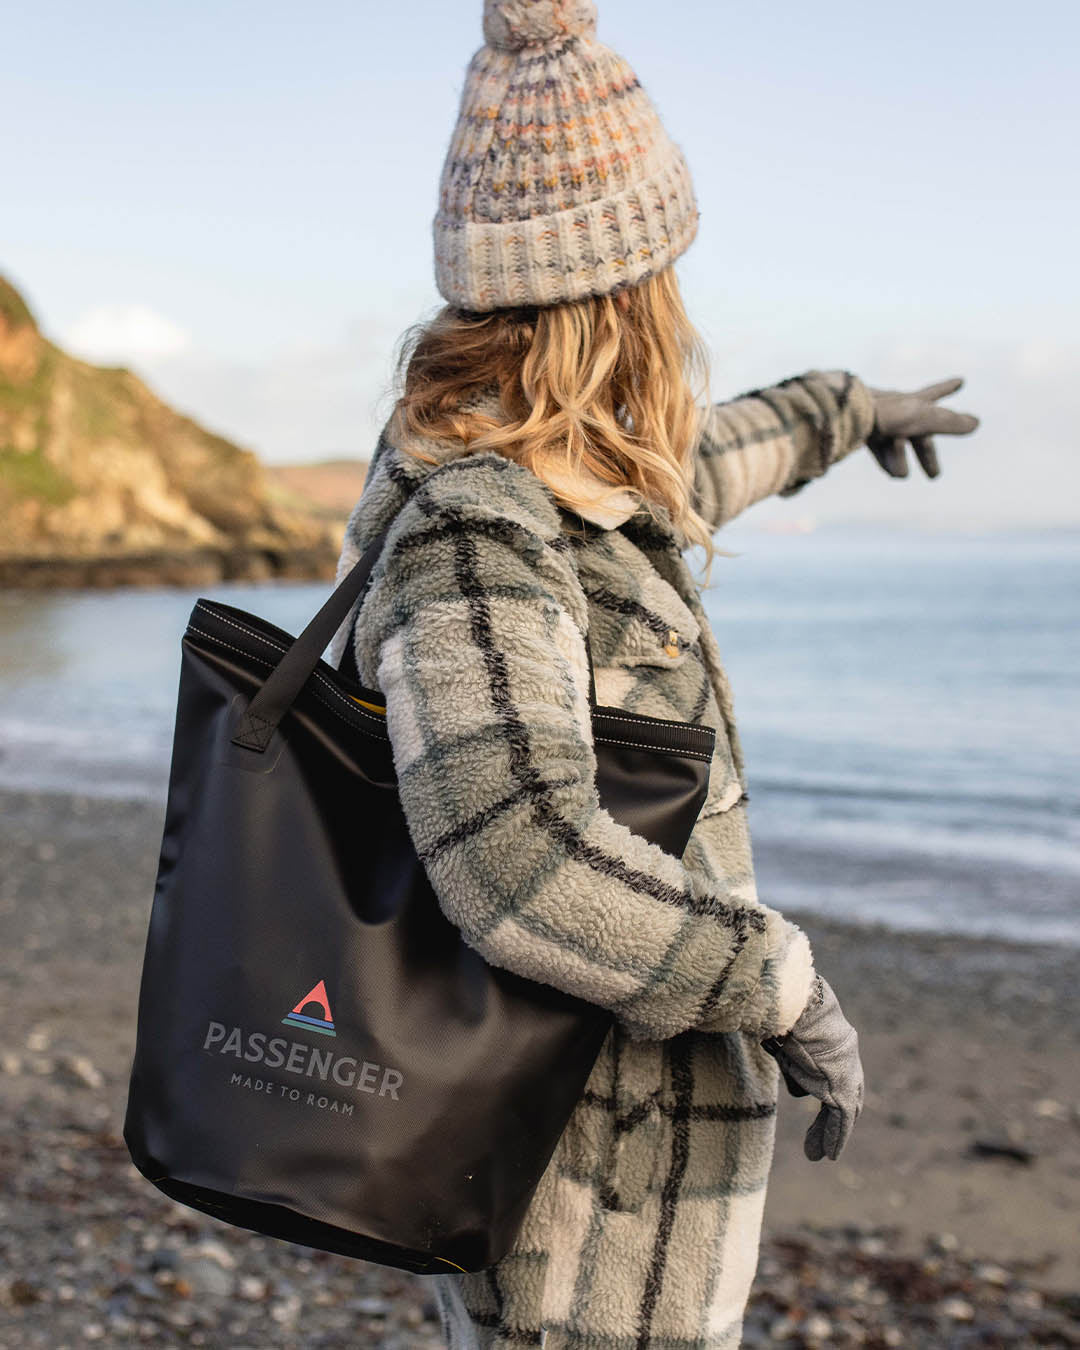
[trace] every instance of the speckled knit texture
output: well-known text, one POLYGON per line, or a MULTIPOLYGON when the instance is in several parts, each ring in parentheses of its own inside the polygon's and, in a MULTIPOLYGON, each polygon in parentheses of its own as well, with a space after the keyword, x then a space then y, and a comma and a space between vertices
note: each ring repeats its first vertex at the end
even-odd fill
POLYGON ((447 302, 473 312, 527 304, 545 305, 613 292, 648 278, 684 252, 697 234, 699 214, 689 169, 682 151, 669 138, 650 99, 628 63, 596 38, 596 10, 591 0, 485 0, 484 43, 468 66, 458 117, 441 176, 438 209, 433 224, 436 284, 447 302))
MULTIPOLYGON (((425 464, 386 429, 376 448, 362 495, 349 520, 338 576, 343 577, 368 543, 393 522, 360 611, 354 650, 364 684, 383 693, 403 809, 443 909, 489 961, 613 1009, 617 1018, 508 1254, 489 1271, 427 1278, 441 1311, 449 1350, 736 1350, 755 1269, 776 1124, 779 1068, 759 1040, 789 1030, 809 997, 815 972, 807 934, 758 897, 751 854, 742 753, 721 654, 673 527, 636 509, 618 524, 565 510, 532 472, 490 451, 466 454, 460 442, 424 439, 417 445, 437 461, 425 464), (584 627, 588 627, 599 703, 621 710, 711 725, 718 731, 706 800, 683 856, 676 858, 617 823, 598 803, 588 710, 584 627)), ((696 464, 697 490, 710 523, 719 526, 766 496, 798 490, 856 449, 870 430, 874 405, 864 385, 844 372, 813 372, 704 411, 696 464)), ((339 663, 348 624, 331 644, 330 661, 339 663)))

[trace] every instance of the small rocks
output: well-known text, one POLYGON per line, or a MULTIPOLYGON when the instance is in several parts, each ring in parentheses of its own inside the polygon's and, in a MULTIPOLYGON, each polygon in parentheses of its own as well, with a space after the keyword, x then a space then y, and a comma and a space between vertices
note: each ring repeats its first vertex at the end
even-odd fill
POLYGON ((1072 1113, 1069 1107, 1055 1099, 1044 1098, 1036 1101, 1033 1106, 1033 1112, 1037 1117, 1067 1122, 1071 1119, 1072 1113))
POLYGON ((42 1296, 38 1287, 26 1279, 15 1277, 6 1287, 3 1291, 3 1301, 13 1307, 24 1307, 39 1301, 42 1296))
MULTIPOLYGON (((398 1271, 231 1228, 158 1194, 132 1167, 115 1120, 99 1118, 100 1097, 92 1089, 70 1089, 63 1101, 42 1095, 10 1111, 11 1128, 0 1139, 9 1187, 2 1197, 0 1311, 6 1344, 32 1350, 101 1346, 205 1347, 209 1350, 335 1350, 346 1345, 380 1350, 444 1350, 431 1283, 398 1271)), ((744 1326, 743 1347, 783 1346, 795 1350, 964 1350, 968 1347, 1080 1346, 1080 1298, 1045 1291, 1032 1281, 1039 1264, 1003 1263, 967 1250, 952 1232, 937 1232, 901 1253, 905 1228, 848 1223, 834 1227, 807 1226, 765 1235, 744 1326)), ((64 1047, 49 1039, 48 1057, 61 1062, 64 1047)), ((54 1081, 33 1079, 35 1091, 54 1081)), ((45 1053, 27 1049, 23 1059, 45 1053)))
POLYGON ((350 1305, 353 1310, 362 1316, 377 1318, 384 1318, 390 1310, 390 1306, 385 1299, 377 1297, 364 1297, 353 1300, 350 1305))
POLYGON ((75 1054, 63 1054, 54 1059, 52 1071, 54 1077, 64 1085, 98 1090, 105 1086, 105 1077, 87 1056, 75 1054))
POLYGON ((303 1305, 300 1295, 296 1293, 290 1293, 286 1298, 275 1301, 270 1307, 270 1315, 277 1324, 284 1327, 291 1327, 295 1326, 302 1310, 303 1305))
POLYGON ((785 1344, 803 1350, 831 1347, 865 1346, 875 1350, 944 1350, 958 1347, 1080 1346, 1080 1296, 1048 1295, 1027 1283, 1026 1269, 976 1259, 951 1232, 928 1235, 918 1256, 899 1252, 904 1230, 898 1227, 815 1227, 803 1224, 794 1232, 765 1236, 744 1324, 743 1347, 785 1344))
MULTIPOLYGON (((45 1027, 37 1027, 34 1048, 19 1052, 23 1061, 45 1057, 82 1082, 66 1081, 63 1096, 39 1093, 8 1112, 9 1129, 0 1138, 5 1187, 0 1200, 0 1345, 27 1350, 74 1350, 79 1346, 205 1347, 209 1350, 296 1350, 301 1345, 319 1350, 352 1345, 382 1350, 443 1350, 443 1339, 430 1285, 405 1272, 349 1259, 231 1227, 160 1195, 132 1166, 116 1121, 99 1119, 91 1064, 80 1065, 45 1027)), ((42 1081, 50 1091, 57 1081, 52 1073, 42 1081)))
POLYGON ((1030 1147, 1010 1139, 1002 1138, 976 1138, 971 1143, 969 1151, 971 1156, 979 1158, 1004 1158, 1022 1164, 1029 1165, 1035 1161, 1036 1154, 1030 1147))
POLYGON ((805 1338, 812 1342, 826 1341, 832 1334, 832 1324, 828 1318, 821 1314, 812 1314, 803 1322, 802 1331, 805 1338))
POLYGON ((197 1255, 183 1261, 176 1283, 178 1288, 183 1287, 185 1293, 203 1296, 227 1298, 233 1293, 234 1279, 231 1273, 224 1269, 215 1261, 197 1255))
POLYGON ((173 1247, 153 1247, 148 1264, 150 1271, 156 1274, 160 1272, 175 1272, 178 1268, 180 1261, 180 1253, 173 1247))
POLYGON ((998 1265, 987 1263, 977 1263, 974 1268, 973 1273, 976 1279, 1000 1287, 1006 1286, 1010 1281, 1010 1275, 1004 1268, 998 1265))
POLYGON ((238 1262, 236 1256, 226 1247, 222 1243, 211 1240, 204 1240, 195 1249, 196 1254, 215 1262, 225 1270, 231 1271, 236 1269, 238 1262))
POLYGON ((48 1049, 52 1040, 51 1029, 46 1026, 40 1025, 33 1028, 29 1033, 26 1040, 26 1047, 30 1052, 41 1053, 48 1049))

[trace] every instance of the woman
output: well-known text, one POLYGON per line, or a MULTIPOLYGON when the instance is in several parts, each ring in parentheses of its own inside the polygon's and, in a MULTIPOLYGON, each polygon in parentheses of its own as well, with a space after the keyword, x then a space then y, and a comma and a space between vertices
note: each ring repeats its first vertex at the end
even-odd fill
MULTIPOLYGON (((383 691, 403 808, 443 909, 487 960, 612 1009, 617 1019, 508 1256, 484 1273, 432 1277, 450 1348, 546 1346, 546 1350, 736 1347, 755 1269, 781 1073, 791 1091, 823 1102, 804 1142, 808 1158, 837 1158, 863 1105, 857 1035, 814 965, 806 934, 757 897, 746 818, 744 764, 720 653, 681 551, 699 543, 713 562, 713 531, 761 497, 792 494, 869 440, 885 469, 901 475, 909 436, 927 473, 937 472, 929 433, 975 426, 934 403, 958 381, 914 395, 877 395, 851 374, 813 372, 724 405, 698 405, 690 381, 705 368, 703 349, 683 309, 672 264, 696 236, 698 216, 687 166, 628 65, 596 40, 592 0, 486 0, 483 46, 470 64, 435 221, 436 278, 447 305, 401 352, 402 394, 380 439, 347 531, 339 578, 383 527, 392 525, 356 618, 354 654, 362 683, 383 691), (589 633, 599 703, 717 728, 708 794, 684 856, 675 858, 618 823, 597 803, 584 632, 589 633)), ((347 625, 330 653, 341 659, 347 625)))

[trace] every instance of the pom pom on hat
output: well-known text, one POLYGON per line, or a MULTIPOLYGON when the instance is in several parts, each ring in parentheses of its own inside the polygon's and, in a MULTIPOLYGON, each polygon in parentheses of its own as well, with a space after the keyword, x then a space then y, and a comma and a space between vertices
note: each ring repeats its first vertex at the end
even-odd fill
POLYGON ((485 0, 483 20, 484 37, 489 46, 502 50, 512 51, 574 36, 593 36, 596 30, 597 12, 594 0, 485 0))

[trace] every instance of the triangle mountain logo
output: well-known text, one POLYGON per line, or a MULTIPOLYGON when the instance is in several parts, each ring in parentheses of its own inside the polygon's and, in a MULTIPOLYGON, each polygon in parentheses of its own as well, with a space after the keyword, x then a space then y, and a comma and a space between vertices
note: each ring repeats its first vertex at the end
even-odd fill
POLYGON ((317 985, 298 1002, 288 1015, 282 1019, 283 1024, 331 1036, 336 1036, 324 980, 320 980, 317 985), (303 1011, 311 1005, 315 1005, 321 1009, 323 1017, 313 1017, 303 1011))

